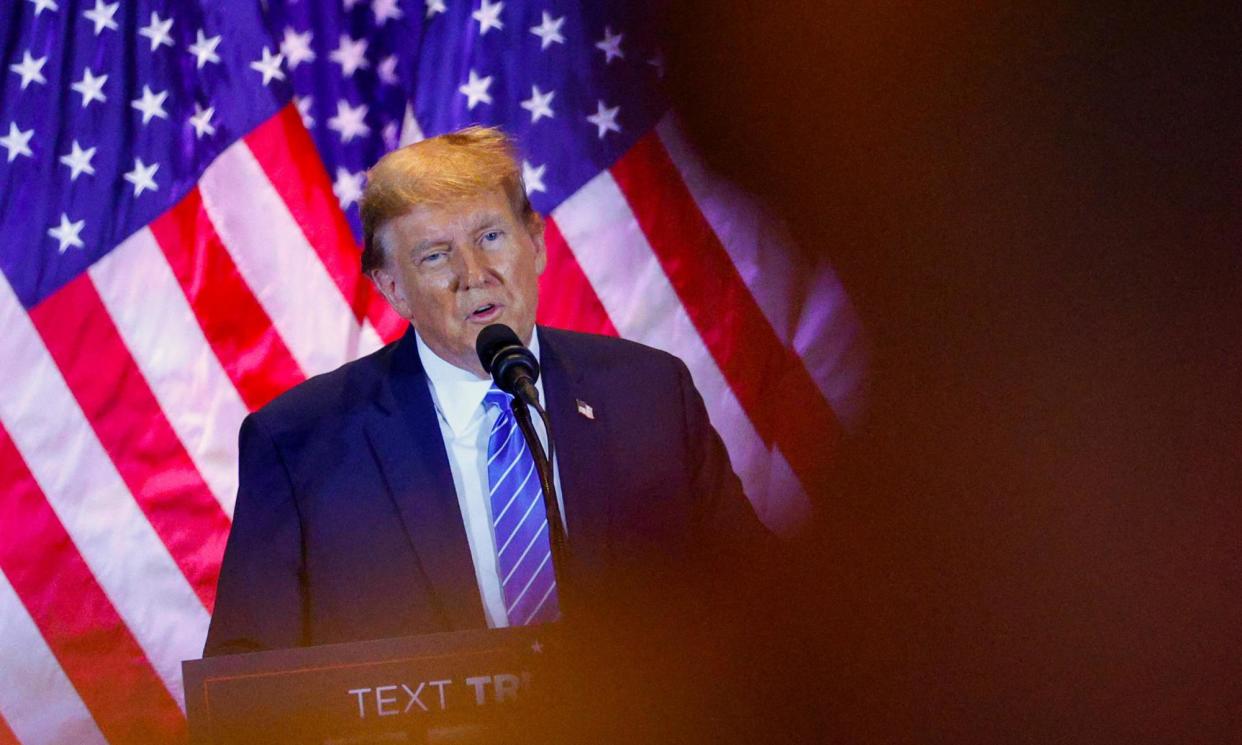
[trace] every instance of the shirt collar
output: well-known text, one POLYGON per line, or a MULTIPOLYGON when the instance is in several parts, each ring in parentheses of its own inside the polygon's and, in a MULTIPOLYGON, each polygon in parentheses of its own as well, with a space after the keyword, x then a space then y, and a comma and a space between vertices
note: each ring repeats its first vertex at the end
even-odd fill
MULTIPOLYGON (((482 413, 481 405, 486 394, 493 384, 491 377, 479 379, 473 372, 462 369, 438 356, 422 339, 415 330, 415 337, 418 354, 432 389, 434 403, 438 414, 443 418, 455 435, 460 435, 469 425, 474 417, 482 413)), ((532 332, 528 346, 536 360, 540 361, 539 333, 532 332)))

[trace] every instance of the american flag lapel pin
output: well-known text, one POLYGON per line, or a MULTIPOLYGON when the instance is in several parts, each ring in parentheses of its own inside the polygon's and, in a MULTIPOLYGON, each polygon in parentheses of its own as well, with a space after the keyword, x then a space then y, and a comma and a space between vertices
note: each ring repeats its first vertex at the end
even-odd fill
POLYGON ((578 412, 587 419, 594 420, 595 416, 591 406, 579 399, 576 399, 576 403, 578 412))

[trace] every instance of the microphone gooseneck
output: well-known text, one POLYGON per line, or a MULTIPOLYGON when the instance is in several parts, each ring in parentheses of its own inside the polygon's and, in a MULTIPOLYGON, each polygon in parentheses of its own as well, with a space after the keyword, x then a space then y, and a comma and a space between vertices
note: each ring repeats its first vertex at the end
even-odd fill
POLYGON ((569 550, 556 492, 552 467, 555 457, 555 448, 550 419, 540 401, 534 384, 539 375, 539 365, 533 353, 523 345, 514 331, 504 324, 493 324, 482 329, 476 340, 476 351, 484 370, 491 374, 497 387, 513 396, 511 408, 534 459, 544 500, 544 506, 548 519, 554 571, 560 583, 568 566, 569 550), (548 440, 548 448, 546 454, 531 421, 528 406, 535 409, 543 423, 548 440))

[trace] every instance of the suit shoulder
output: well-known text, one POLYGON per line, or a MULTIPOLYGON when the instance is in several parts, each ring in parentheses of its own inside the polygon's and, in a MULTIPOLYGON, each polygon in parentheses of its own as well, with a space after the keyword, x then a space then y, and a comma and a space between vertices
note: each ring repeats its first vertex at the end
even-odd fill
POLYGON ((313 376, 285 391, 251 415, 272 432, 305 429, 323 421, 346 415, 367 401, 390 365, 393 350, 397 342, 393 342, 367 355, 346 363, 331 371, 313 376))

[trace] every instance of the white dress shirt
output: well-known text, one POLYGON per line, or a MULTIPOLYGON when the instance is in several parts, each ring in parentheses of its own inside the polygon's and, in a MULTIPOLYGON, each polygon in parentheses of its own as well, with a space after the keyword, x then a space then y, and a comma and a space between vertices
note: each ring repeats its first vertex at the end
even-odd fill
MULTIPOLYGON (((428 380, 451 470, 488 626, 494 628, 509 625, 498 566, 487 472, 488 444, 492 426, 500 414, 495 408, 484 409, 483 398, 492 385, 491 377, 483 379, 442 359, 430 349, 416 332, 417 350, 428 380)), ((557 464, 553 462, 553 476, 563 522, 565 513, 557 464)), ((532 421, 547 452, 547 434, 537 413, 532 411, 532 421)), ((538 361, 540 355, 538 334, 533 333, 528 345, 538 361)), ((546 408, 542 378, 534 383, 546 408)))

